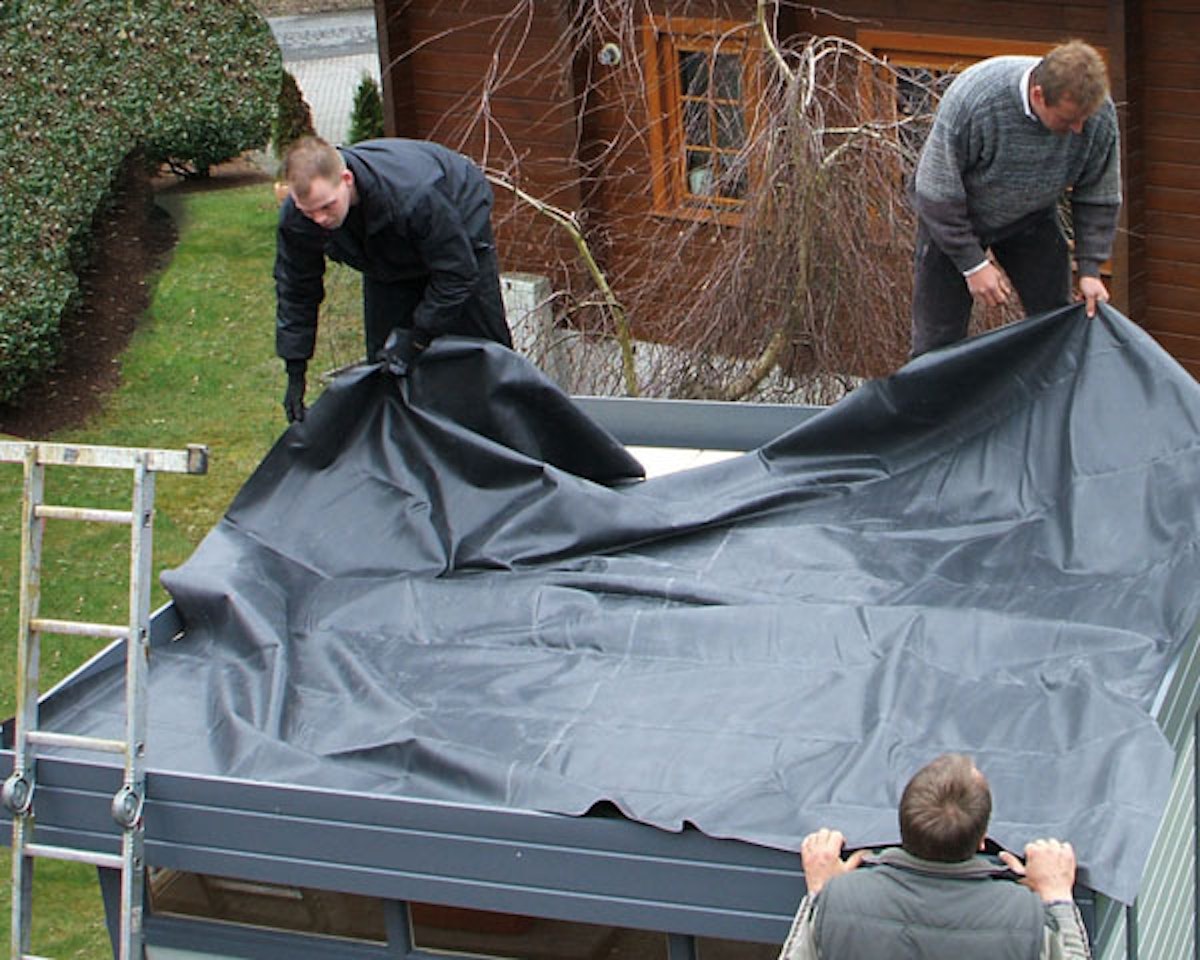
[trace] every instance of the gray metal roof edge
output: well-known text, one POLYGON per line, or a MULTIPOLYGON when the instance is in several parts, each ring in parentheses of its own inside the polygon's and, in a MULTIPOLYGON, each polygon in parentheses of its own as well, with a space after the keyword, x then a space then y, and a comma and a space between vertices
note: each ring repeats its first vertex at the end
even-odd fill
POLYGON ((587 415, 604 427, 624 444, 631 445, 743 451, 755 449, 773 440, 826 409, 817 406, 646 398, 577 396, 572 398, 587 415))
MULTIPOLYGON (((532 845, 561 843, 564 822, 570 825, 572 843, 581 849, 624 854, 633 858, 713 860, 716 850, 723 865, 757 872, 767 870, 793 875, 793 853, 741 841, 714 838, 690 827, 674 832, 629 820, 616 813, 599 812, 578 816, 525 809, 396 796, 190 773, 152 768, 147 771, 147 801, 161 805, 234 806, 245 814, 313 821, 316 825, 348 819, 366 828, 436 832, 469 820, 477 836, 513 838, 532 845)), ((122 774, 120 764, 89 758, 47 755, 38 759, 38 781, 41 786, 95 793, 114 792, 122 774)), ((12 751, 0 750, 5 770, 11 770, 12 751)), ((153 824, 147 838, 154 840, 153 824)), ((115 842, 117 828, 110 829, 115 842)))

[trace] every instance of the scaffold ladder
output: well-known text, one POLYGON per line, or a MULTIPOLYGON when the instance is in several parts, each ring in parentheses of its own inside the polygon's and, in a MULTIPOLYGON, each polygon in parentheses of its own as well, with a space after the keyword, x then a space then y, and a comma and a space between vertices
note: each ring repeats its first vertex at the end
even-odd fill
POLYGON ((18 641, 17 705, 12 774, 3 785, 2 800, 12 815, 12 900, 11 957, 15 960, 45 960, 30 953, 34 858, 41 857, 82 863, 121 871, 121 908, 117 955, 122 960, 143 960, 144 833, 145 759, 150 601, 155 475, 160 472, 202 474, 207 471, 207 449, 196 444, 183 451, 0 440, 0 461, 24 464, 18 641), (129 623, 117 625, 45 618, 39 614, 43 533, 46 519, 129 525, 131 529, 129 623), (43 633, 125 640, 125 739, 111 740, 39 729, 39 682, 40 638, 43 633), (123 784, 112 799, 111 814, 123 833, 120 855, 35 842, 35 789, 38 747, 54 747, 124 756, 123 784), (52 505, 44 503, 45 468, 52 465, 133 470, 133 502, 129 511, 52 505))

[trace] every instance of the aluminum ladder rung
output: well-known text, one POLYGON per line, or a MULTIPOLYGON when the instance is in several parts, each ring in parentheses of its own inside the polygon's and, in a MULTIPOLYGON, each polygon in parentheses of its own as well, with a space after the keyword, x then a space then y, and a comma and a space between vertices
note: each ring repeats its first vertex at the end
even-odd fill
POLYGON ((108 639, 126 639, 129 635, 129 626, 42 618, 36 618, 29 621, 30 631, 63 635, 87 636, 108 639))
POLYGON ((52 732, 40 730, 31 730, 26 732, 27 740, 33 744, 116 754, 124 754, 127 749, 127 741, 52 732))
POLYGON ((123 859, 121 855, 102 853, 88 850, 36 843, 28 843, 23 846, 26 856, 87 864, 119 871, 123 869, 123 859))
POLYGON ((43 504, 35 507, 34 516, 40 519, 54 519, 130 525, 134 522, 134 515, 132 511, 43 504))

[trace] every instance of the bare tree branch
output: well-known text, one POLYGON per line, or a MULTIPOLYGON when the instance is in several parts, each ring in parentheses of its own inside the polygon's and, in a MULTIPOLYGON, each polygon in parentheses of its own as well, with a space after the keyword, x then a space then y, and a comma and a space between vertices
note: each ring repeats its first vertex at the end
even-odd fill
POLYGON ((575 215, 536 198, 494 174, 488 174, 489 182, 512 192, 521 200, 565 229, 574 243, 588 271, 602 295, 604 304, 614 317, 617 328, 617 336, 621 351, 626 393, 631 396, 639 396, 639 391, 633 353, 633 339, 625 312, 592 254, 575 215))

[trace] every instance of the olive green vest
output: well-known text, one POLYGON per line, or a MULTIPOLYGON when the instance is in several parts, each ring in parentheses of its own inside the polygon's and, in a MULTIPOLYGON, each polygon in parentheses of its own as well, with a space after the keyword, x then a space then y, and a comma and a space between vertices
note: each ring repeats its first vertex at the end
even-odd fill
POLYGON ((896 847, 866 860, 867 865, 829 881, 818 896, 816 918, 816 943, 821 960, 1039 960, 1044 940, 1045 912, 1038 895, 1010 879, 1001 879, 1008 871, 980 857, 958 863, 940 863, 921 860, 896 847))

